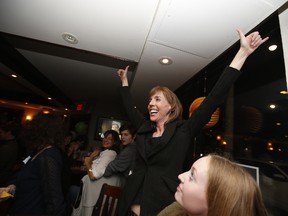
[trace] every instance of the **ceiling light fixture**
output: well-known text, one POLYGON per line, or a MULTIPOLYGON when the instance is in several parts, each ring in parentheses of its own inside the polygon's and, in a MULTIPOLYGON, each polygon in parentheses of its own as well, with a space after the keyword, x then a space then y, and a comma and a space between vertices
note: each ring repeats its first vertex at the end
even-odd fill
POLYGON ((173 61, 172 60, 170 57, 162 57, 159 59, 159 63, 163 65, 168 65, 172 64, 173 61))
POLYGON ((10 75, 14 78, 17 78, 17 75, 15 74, 10 75))
POLYGON ((276 105, 272 104, 268 107, 270 107, 272 109, 276 108, 276 105))
POLYGON ((51 112, 48 110, 43 110, 43 114, 49 114, 51 112))
POLYGON ((268 49, 270 50, 268 51, 275 51, 277 49, 277 45, 272 45, 271 46, 270 45, 268 49))
POLYGON ((27 121, 31 121, 32 120, 32 116, 31 115, 27 115, 26 118, 27 121))
POLYGON ((279 92, 281 93, 280 94, 286 95, 287 93, 288 95, 288 92, 284 90, 279 92))
POLYGON ((67 42, 73 44, 77 44, 78 42, 78 40, 76 36, 70 33, 69 33, 66 32, 62 34, 62 38, 67 42))

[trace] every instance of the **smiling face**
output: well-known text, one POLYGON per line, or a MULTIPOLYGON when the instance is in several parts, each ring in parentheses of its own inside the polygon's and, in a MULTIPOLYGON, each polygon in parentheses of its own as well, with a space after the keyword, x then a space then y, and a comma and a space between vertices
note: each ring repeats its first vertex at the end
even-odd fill
POLYGON ((112 147, 115 142, 111 133, 108 133, 102 140, 102 147, 106 149, 108 149, 112 147))
POLYGON ((178 177, 181 182, 180 183, 175 194, 175 199, 182 207, 188 211, 189 215, 196 215, 203 216, 207 215, 208 209, 207 193, 208 171, 209 167, 210 157, 204 157, 199 159, 194 163, 189 171, 181 174, 178 177))
POLYGON ((171 111, 171 106, 168 102, 163 93, 164 92, 158 91, 150 97, 148 107, 149 114, 150 116, 150 120, 157 123, 165 123, 168 119, 169 115, 171 111))

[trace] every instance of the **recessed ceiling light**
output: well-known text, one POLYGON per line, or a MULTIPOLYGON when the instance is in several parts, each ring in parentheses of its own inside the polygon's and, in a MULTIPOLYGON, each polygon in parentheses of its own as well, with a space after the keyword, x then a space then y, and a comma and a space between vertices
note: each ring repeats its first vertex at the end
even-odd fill
POLYGON ((268 49, 271 51, 275 51, 277 49, 277 45, 271 45, 271 47, 270 45, 268 49))
POLYGON ((32 116, 31 115, 27 115, 26 118, 26 120, 31 121, 32 120, 32 116))
POLYGON ((173 63, 171 62, 173 62, 171 58, 167 57, 162 57, 159 59, 159 63, 163 65, 169 65, 173 63))
POLYGON ((14 78, 17 78, 17 75, 15 74, 10 75, 14 78))
POLYGON ((67 42, 73 44, 77 44, 78 42, 78 40, 76 36, 70 33, 69 33, 66 32, 62 34, 62 38, 67 42))
POLYGON ((272 104, 268 107, 270 107, 272 109, 276 108, 276 105, 272 104))
POLYGON ((43 110, 43 114, 49 114, 51 112, 48 110, 43 110))
POLYGON ((288 92, 284 90, 279 92, 281 93, 279 94, 284 94, 284 95, 288 94, 288 92))

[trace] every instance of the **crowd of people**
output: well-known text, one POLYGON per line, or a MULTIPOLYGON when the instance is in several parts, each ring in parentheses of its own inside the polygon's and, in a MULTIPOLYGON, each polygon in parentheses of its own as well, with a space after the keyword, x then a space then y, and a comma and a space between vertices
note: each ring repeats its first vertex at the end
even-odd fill
MULTIPOLYGON (((85 140, 71 132, 65 137, 63 123, 59 116, 48 114, 40 114, 21 128, 21 139, 25 144, 29 156, 24 161, 21 168, 15 174, 11 171, 17 160, 17 153, 6 166, 5 177, 1 178, 0 192, 6 191, 14 195, 13 201, 9 213, 13 215, 74 215, 91 216, 103 183, 122 187, 123 191, 120 200, 119 216, 157 216, 178 216, 191 215, 212 216, 216 215, 227 216, 233 215, 258 216, 264 216, 268 215, 263 202, 260 190, 254 179, 242 168, 230 160, 219 155, 211 154, 196 160, 189 171, 184 170, 184 165, 192 140, 209 120, 211 115, 219 104, 223 102, 230 88, 234 82, 241 74, 240 70, 248 57, 269 38, 262 39, 258 31, 245 36, 239 29, 240 47, 231 63, 226 68, 210 93, 189 119, 182 120, 182 106, 176 95, 168 87, 156 86, 150 90, 148 107, 149 119, 145 118, 135 107, 129 89, 127 74, 129 66, 124 69, 119 69, 117 73, 122 83, 121 92, 122 99, 129 121, 116 130, 110 129, 104 133, 100 147, 96 148, 83 159, 86 175, 81 179, 82 187, 72 185, 69 181, 71 164, 79 160, 79 151, 85 149, 85 140), (80 205, 74 208, 74 203, 81 193, 80 205)), ((11 143, 11 151, 18 152, 15 142, 15 131, 10 130, 10 137, 5 127, 0 127, 0 138, 8 137, 6 141, 1 143, 0 152, 7 143, 11 143)))
POLYGON ((101 188, 104 183, 111 185, 122 187, 125 183, 126 179, 133 170, 136 131, 129 122, 122 125, 118 131, 110 129, 105 132, 103 137, 101 146, 96 146, 93 151, 88 154, 85 150, 86 140, 83 135, 77 135, 74 131, 70 131, 65 135, 63 121, 60 116, 52 114, 44 114, 40 113, 34 117, 33 121, 27 121, 20 129, 20 125, 13 124, 9 122, 0 126, 0 147, 1 159, 0 194, 4 191, 9 193, 14 196, 10 207, 9 214, 14 215, 73 215, 92 215, 92 212, 100 193, 101 188), (79 206, 75 209, 73 209, 76 198, 80 193, 80 189, 79 185, 71 185, 71 168, 75 166, 81 166, 84 165, 87 173, 81 180, 83 187, 81 187, 81 201, 79 206), (25 145, 26 156, 20 159, 18 155, 20 146, 17 140, 21 140, 21 144, 25 145), (21 164, 20 170, 15 171, 15 166, 19 160, 21 164), (86 152, 82 158, 82 151, 86 152))

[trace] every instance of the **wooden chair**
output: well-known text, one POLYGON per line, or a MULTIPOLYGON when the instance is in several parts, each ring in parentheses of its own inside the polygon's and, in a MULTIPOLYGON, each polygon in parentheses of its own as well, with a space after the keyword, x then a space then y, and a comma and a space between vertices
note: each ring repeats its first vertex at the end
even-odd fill
POLYGON ((99 197, 95 206, 93 210, 92 216, 118 216, 119 208, 119 201, 118 203, 122 190, 122 188, 116 186, 112 186, 105 183, 102 186, 99 197))

